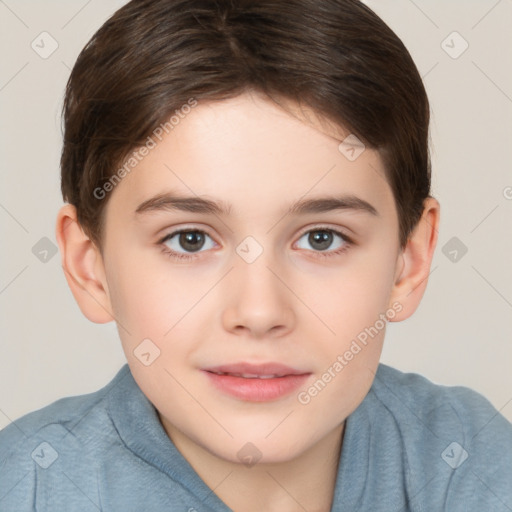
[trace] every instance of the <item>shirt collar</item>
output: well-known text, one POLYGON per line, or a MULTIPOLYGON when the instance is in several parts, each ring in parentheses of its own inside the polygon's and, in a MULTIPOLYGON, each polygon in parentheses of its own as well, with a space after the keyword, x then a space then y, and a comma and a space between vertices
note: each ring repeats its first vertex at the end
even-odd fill
POLYGON ((128 365, 126 363, 118 373, 111 384, 112 388, 108 398, 110 415, 119 435, 127 447, 136 455, 151 465, 156 467, 197 497, 206 505, 216 510, 228 511, 229 509, 204 482, 177 449, 161 424, 155 407, 143 393, 134 379, 128 365))

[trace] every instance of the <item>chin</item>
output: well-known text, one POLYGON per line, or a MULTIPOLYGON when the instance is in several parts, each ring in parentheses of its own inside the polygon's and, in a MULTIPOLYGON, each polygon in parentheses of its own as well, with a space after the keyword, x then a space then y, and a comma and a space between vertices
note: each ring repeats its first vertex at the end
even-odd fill
POLYGON ((256 435, 252 436, 249 432, 243 435, 237 436, 226 443, 222 443, 222 446, 216 446, 218 442, 207 445, 203 445, 211 454, 228 462, 244 465, 248 467, 252 467, 256 464, 271 464, 284 463, 292 460, 298 457, 310 447, 305 444, 303 445, 297 442, 286 444, 283 439, 276 436, 275 440, 271 441, 262 435, 256 435))

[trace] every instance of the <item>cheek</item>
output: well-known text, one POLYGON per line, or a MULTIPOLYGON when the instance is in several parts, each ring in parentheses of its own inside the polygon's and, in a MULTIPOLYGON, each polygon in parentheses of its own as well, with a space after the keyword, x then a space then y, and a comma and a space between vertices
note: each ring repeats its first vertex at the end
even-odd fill
POLYGON ((315 290, 316 310, 321 318, 333 333, 321 326, 325 334, 316 337, 316 346, 319 375, 318 380, 311 389, 305 391, 304 399, 311 406, 310 411, 318 409, 320 415, 331 409, 333 421, 348 415, 364 397, 370 387, 379 363, 386 328, 385 315, 389 308, 389 299, 393 283, 393 272, 397 255, 390 251, 374 251, 360 252, 345 266, 340 266, 339 271, 330 273, 319 286, 318 282, 309 288, 315 290), (312 398, 321 394, 321 399, 312 398))
POLYGON ((112 308, 117 322, 125 326, 124 340, 131 339, 130 344, 145 338, 156 339, 161 338, 172 325, 174 314, 182 299, 179 294, 175 293, 176 283, 171 287, 170 279, 155 265, 149 265, 141 253, 132 250, 124 254, 116 254, 109 269, 109 277, 108 282, 112 308))
POLYGON ((356 266, 352 266, 326 284, 328 292, 317 303, 317 310, 322 312, 320 316, 333 333, 323 328, 325 334, 316 338, 317 362, 318 373, 315 381, 303 392, 301 404, 307 404, 307 408, 311 414, 324 415, 326 423, 340 421, 351 413, 363 399, 372 384, 380 359, 386 328, 385 315, 389 308, 388 304, 392 283, 389 272, 392 265, 390 259, 387 264, 356 266))
MULTIPOLYGON (((317 315, 330 328, 333 340, 337 337, 337 342, 332 344, 342 346, 366 328, 372 326, 389 307, 389 299, 392 289, 395 257, 391 252, 375 254, 368 251, 367 254, 354 256, 353 260, 333 271, 326 274, 319 280, 318 275, 313 284, 309 281, 304 283, 303 293, 308 299, 312 309, 317 315)), ((329 330, 325 329, 326 335, 329 336, 329 330)))
MULTIPOLYGON (((200 271, 195 267, 175 266, 162 255, 152 259, 147 257, 147 252, 131 250, 127 255, 116 255, 115 264, 111 265, 109 271, 109 288, 113 312, 118 323, 125 328, 118 328, 127 355, 143 340, 147 338, 153 341, 161 351, 163 361, 170 346, 176 340, 183 340, 187 330, 197 322, 197 316, 202 310, 198 306, 205 293, 213 286, 217 277, 205 271, 200 271)), ((179 350, 179 347, 173 346, 173 350, 179 350)), ((187 347, 193 348, 190 342, 187 347)))

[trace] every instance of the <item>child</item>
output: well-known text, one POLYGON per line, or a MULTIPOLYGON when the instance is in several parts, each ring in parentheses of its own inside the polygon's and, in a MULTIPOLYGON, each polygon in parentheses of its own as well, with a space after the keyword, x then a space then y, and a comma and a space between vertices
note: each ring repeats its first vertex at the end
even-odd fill
POLYGON ((413 315, 425 290, 439 225, 439 203, 430 195, 429 104, 418 71, 400 40, 369 8, 355 0, 132 0, 107 21, 82 51, 69 78, 64 105, 65 132, 61 163, 64 204, 58 215, 56 231, 66 279, 84 315, 93 322, 116 322, 127 362, 110 383, 93 394, 65 398, 19 419, 0 432, 0 511, 280 511, 512 511, 512 426, 482 396, 466 388, 438 386, 418 375, 406 374, 379 363, 387 321, 401 321, 413 315))

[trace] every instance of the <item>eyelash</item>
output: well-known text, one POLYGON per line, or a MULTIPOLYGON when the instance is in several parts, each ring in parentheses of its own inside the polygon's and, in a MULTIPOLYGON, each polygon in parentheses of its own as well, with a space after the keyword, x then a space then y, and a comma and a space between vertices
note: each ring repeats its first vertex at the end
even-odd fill
MULTIPOLYGON (((340 237, 344 241, 344 245, 338 249, 330 251, 311 251, 318 255, 321 258, 328 258, 337 256, 347 251, 354 243, 352 239, 342 232, 331 228, 319 226, 315 228, 305 231, 299 236, 299 240, 306 234, 313 232, 325 232, 332 233, 340 237)), ((202 251, 195 253, 186 254, 177 252, 170 249, 164 243, 179 233, 199 233, 210 236, 207 232, 199 229, 180 229, 166 235, 156 243, 162 248, 163 253, 172 259, 177 260, 194 260, 202 251)))

